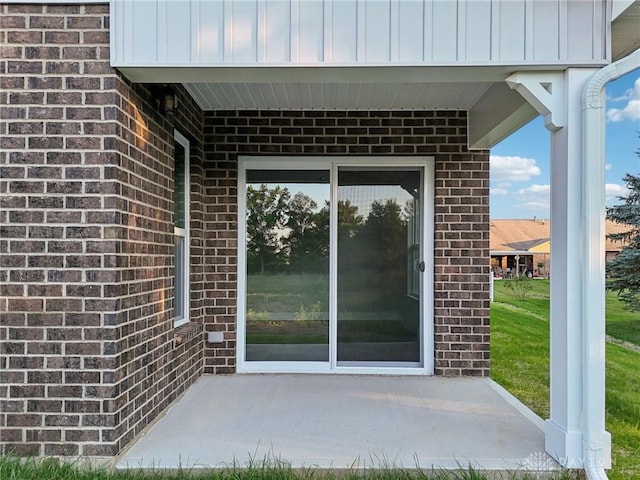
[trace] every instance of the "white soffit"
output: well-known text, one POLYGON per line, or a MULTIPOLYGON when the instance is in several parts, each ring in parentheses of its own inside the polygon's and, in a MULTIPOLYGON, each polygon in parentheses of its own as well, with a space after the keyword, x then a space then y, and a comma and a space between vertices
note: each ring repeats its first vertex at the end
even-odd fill
POLYGON ((186 89, 203 110, 233 110, 237 109, 286 110, 307 109, 330 110, 382 110, 467 109, 476 102, 492 83, 417 83, 405 82, 333 83, 293 83, 191 83, 185 84, 186 89))
POLYGON ((640 0, 635 0, 634 2, 625 2, 631 4, 616 16, 614 16, 611 29, 612 57, 614 61, 618 60, 640 48, 640 0))

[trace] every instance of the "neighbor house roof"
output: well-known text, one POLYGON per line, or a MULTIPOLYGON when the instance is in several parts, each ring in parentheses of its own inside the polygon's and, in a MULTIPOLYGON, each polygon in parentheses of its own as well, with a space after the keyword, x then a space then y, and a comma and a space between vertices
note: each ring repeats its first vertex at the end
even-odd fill
MULTIPOLYGON (((550 219, 492 219, 490 227, 490 248, 491 252, 505 253, 510 252, 550 253, 550 219)), ((618 224, 611 221, 606 221, 606 230, 607 234, 624 232, 628 230, 627 226, 618 224)), ((605 251, 612 252, 621 251, 622 243, 605 239, 605 251)))

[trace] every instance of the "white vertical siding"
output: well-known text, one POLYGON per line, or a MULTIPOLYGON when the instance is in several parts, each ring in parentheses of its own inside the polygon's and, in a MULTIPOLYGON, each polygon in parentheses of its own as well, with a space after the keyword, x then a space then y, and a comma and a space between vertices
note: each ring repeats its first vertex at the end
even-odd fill
POLYGON ((554 54, 561 59, 558 40, 560 32, 559 33, 560 12, 558 2, 538 2, 533 5, 532 12, 532 23, 533 29, 531 41, 531 54, 530 58, 536 61, 543 61, 545 56, 554 54))
POLYGON ((398 12, 397 23, 395 26, 395 32, 397 35, 397 61, 401 63, 410 62, 416 59, 424 59, 424 40, 423 42, 425 19, 424 12, 425 6, 423 1, 416 0, 401 2, 394 2, 397 7, 398 12))
POLYGON ((499 59, 505 62, 516 62, 525 60, 525 22, 526 18, 525 11, 526 6, 525 2, 519 1, 507 2, 495 1, 492 3, 493 9, 493 19, 492 24, 498 31, 496 58, 492 58, 493 61, 499 59))
POLYGON ((224 62, 224 2, 221 0, 213 0, 208 2, 206 8, 202 8, 201 3, 197 2, 197 7, 193 9, 191 36, 196 40, 193 44, 195 50, 192 56, 193 62, 203 64, 218 64, 224 62))
POLYGON ((291 34, 293 42, 292 55, 292 63, 324 63, 324 2, 321 0, 291 0, 292 13, 291 34))
POLYGON ((164 10, 163 21, 158 23, 158 38, 163 41, 164 58, 160 56, 160 60, 170 64, 188 64, 192 62, 191 55, 192 50, 191 39, 192 36, 190 31, 184 32, 179 29, 173 28, 174 24, 186 25, 190 25, 192 20, 191 13, 191 9, 200 7, 198 3, 188 3, 178 0, 165 0, 158 4, 160 10, 164 10))
POLYGON ((430 65, 471 64, 477 65, 542 63, 583 64, 606 62, 607 27, 605 0, 256 0, 112 0, 113 38, 113 63, 117 66, 239 65, 338 64, 397 64, 430 65))
POLYGON ((464 31, 464 39, 461 39, 460 46, 465 49, 458 53, 468 62, 480 62, 486 59, 487 54, 491 55, 491 44, 492 40, 491 33, 491 28, 474 28, 473 25, 491 25, 492 17, 492 4, 491 0, 477 0, 472 2, 465 2, 460 5, 460 10, 459 17, 465 21, 459 21, 460 28, 464 31))

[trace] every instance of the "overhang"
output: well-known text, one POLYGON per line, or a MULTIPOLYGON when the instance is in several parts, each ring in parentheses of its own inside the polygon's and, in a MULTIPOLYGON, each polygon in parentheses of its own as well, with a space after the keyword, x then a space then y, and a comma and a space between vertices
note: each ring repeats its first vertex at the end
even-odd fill
MULTIPOLYGON (((111 63, 133 82, 183 83, 203 110, 222 109, 414 110, 445 109, 469 111, 469 148, 487 149, 538 115, 522 96, 505 85, 505 79, 516 71, 561 71, 571 67, 601 67, 610 62, 609 36, 613 6, 604 0, 571 3, 564 0, 533 0, 529 2, 459 0, 453 3, 434 0, 393 1, 389 0, 364 1, 234 0, 168 2, 160 0, 111 0, 111 63)), ((624 21, 627 3, 617 3, 615 13, 624 21)))

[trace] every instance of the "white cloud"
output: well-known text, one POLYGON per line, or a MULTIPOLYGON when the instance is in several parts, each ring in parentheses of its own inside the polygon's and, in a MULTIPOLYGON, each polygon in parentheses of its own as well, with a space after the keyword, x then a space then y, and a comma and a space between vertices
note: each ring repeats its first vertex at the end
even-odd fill
POLYGON ((490 173, 492 181, 523 182, 529 181, 533 177, 541 174, 541 170, 536 164, 536 160, 517 156, 490 156, 490 173))
POLYGON ((523 189, 518 190, 517 194, 522 195, 531 195, 529 194, 538 195, 542 195, 544 194, 549 195, 550 191, 550 185, 543 185, 533 184, 528 187, 523 189))
POLYGON ((528 187, 521 189, 516 192, 517 200, 517 206, 526 210, 540 212, 544 215, 548 216, 550 207, 550 185, 545 185, 533 184, 528 187))
POLYGON ((640 120, 640 77, 636 79, 633 88, 628 90, 623 98, 611 99, 614 101, 627 101, 626 105, 621 108, 611 108, 607 110, 607 120, 614 122, 620 122, 626 119, 633 120, 640 120))
POLYGON ((605 166, 605 171, 610 171, 612 167, 612 165, 607 163, 605 166))
POLYGON ((618 184, 609 184, 609 183, 605 185, 605 190, 606 204, 610 206, 621 202, 618 197, 626 197, 630 193, 626 185, 618 184))
POLYGON ((499 196, 503 195, 507 195, 509 193, 507 189, 499 187, 495 187, 497 188, 491 188, 490 190, 490 194, 493 195, 499 196))

